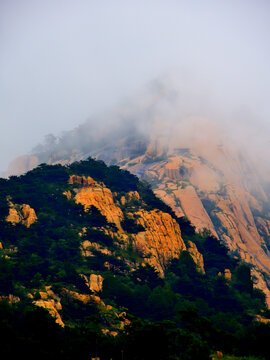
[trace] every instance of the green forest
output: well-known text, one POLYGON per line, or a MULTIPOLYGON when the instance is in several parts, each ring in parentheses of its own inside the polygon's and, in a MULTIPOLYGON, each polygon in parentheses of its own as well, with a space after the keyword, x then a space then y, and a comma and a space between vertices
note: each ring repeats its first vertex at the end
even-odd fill
POLYGON ((0 179, 0 265, 0 354, 2 359, 26 357, 30 359, 90 359, 97 356, 102 360, 174 360, 211 359, 217 351, 240 359, 269 359, 270 325, 256 320, 258 315, 269 319, 270 313, 265 303, 265 295, 254 287, 249 266, 230 256, 228 248, 208 232, 198 233, 186 218, 178 218, 168 206, 155 196, 149 185, 118 166, 108 166, 103 162, 91 158, 65 166, 42 164, 24 175, 0 179), (121 207, 125 217, 121 225, 127 234, 135 234, 145 230, 128 215, 139 209, 158 209, 169 214, 179 223, 183 239, 187 244, 189 240, 195 243, 204 260, 205 274, 199 270, 188 251, 182 251, 178 259, 172 259, 164 270, 164 277, 160 276, 156 269, 148 264, 131 242, 125 247, 118 238, 115 226, 93 206, 87 211, 62 193, 69 190, 73 195, 77 184, 68 184, 70 175, 89 176, 105 185, 112 191, 116 202, 129 191, 138 191, 141 200, 133 200, 121 207), (67 290, 88 296, 93 294, 80 274, 89 275, 93 273, 101 275, 104 279, 102 290, 98 295, 108 307, 103 308, 95 302, 84 303, 67 295, 67 290), (32 301, 40 299, 40 292, 49 286, 61 300, 62 307, 59 311, 65 327, 58 325, 48 311, 34 305, 32 301), (13 204, 28 204, 35 210, 38 220, 28 228, 21 223, 13 224, 7 221, 11 200, 13 204), (102 252, 92 248, 93 257, 83 257, 81 250, 82 240, 92 240, 108 252, 102 252), (118 331, 116 336, 103 333, 104 326, 118 331), (121 315, 128 320, 126 327, 120 327, 121 315), (230 280, 223 275, 225 269, 229 269, 232 275, 230 280), (15 302, 7 301, 10 294, 20 300, 15 302), (106 263, 111 265, 109 270, 106 263))

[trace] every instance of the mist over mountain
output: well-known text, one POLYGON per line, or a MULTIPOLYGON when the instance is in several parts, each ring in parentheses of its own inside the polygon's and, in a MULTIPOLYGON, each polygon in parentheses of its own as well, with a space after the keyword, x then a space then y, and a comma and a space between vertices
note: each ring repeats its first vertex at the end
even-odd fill
POLYGON ((109 112, 101 114, 59 137, 48 135, 45 142, 35 147, 30 155, 16 158, 10 167, 10 174, 21 174, 42 163, 65 165, 92 157, 102 160, 111 165, 116 164, 150 183, 156 195, 172 208, 177 216, 188 218, 199 233, 207 230, 228 246, 231 255, 241 259, 252 267, 252 274, 256 287, 265 292, 268 305, 270 304, 270 256, 269 165, 268 159, 269 147, 267 124, 263 121, 255 123, 248 112, 243 116, 239 113, 235 114, 221 113, 218 106, 196 108, 193 97, 186 93, 182 95, 181 91, 167 82, 157 79, 150 83, 146 90, 131 100, 127 100, 109 112))
MULTIPOLYGON (((109 4, 102 2, 96 3, 80 0, 75 3, 69 0, 64 3, 60 0, 41 2, 26 0, 22 2, 3 0, 0 5, 1 27, 0 38, 2 50, 0 60, 1 82, 1 138, 0 167, 3 171, 14 157, 28 152, 49 133, 61 136, 61 132, 76 127, 90 117, 94 119, 93 126, 98 131, 98 114, 107 111, 110 115, 112 107, 121 108, 127 97, 133 98, 147 84, 157 77, 162 79, 168 89, 177 89, 177 106, 170 106, 170 102, 162 104, 165 122, 169 122, 171 117, 183 116, 184 109, 192 115, 214 119, 224 124, 232 124, 231 134, 244 132, 242 127, 238 130, 234 123, 243 122, 252 134, 259 129, 265 134, 264 126, 269 122, 269 97, 270 83, 268 67, 270 54, 268 37, 269 31, 269 2, 262 0, 257 2, 240 0, 223 2, 209 1, 171 1, 165 4, 161 1, 137 2, 132 5, 120 0, 109 4)), ((262 140, 257 136, 258 141, 253 140, 257 147, 261 147, 262 140)), ((240 137, 236 141, 250 141, 245 137, 240 137)))
MULTIPOLYGON (((150 142, 156 142, 166 150, 181 146, 189 148, 200 146, 203 152, 203 145, 210 147, 215 145, 224 146, 248 159, 266 180, 270 170, 268 156, 270 145, 269 124, 258 117, 256 120, 247 105, 234 112, 226 111, 217 104, 209 105, 209 98, 205 103, 200 95, 201 105, 198 99, 176 87, 167 79, 156 79, 148 84, 144 90, 106 112, 98 114, 72 130, 63 132, 60 136, 48 134, 44 142, 34 147, 31 152, 33 156, 38 156, 39 161, 54 163, 58 160, 70 159, 71 153, 73 161, 93 155, 97 156, 100 151, 105 148, 116 147, 118 143, 123 143, 130 138, 140 144, 142 153, 145 149, 150 142)), ((120 161, 110 153, 108 159, 109 163, 120 161)))

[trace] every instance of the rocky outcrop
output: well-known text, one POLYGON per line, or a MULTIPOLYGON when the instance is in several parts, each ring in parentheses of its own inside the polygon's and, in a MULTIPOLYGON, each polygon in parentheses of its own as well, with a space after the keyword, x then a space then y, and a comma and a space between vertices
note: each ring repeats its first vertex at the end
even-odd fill
POLYGON ((6 221, 11 222, 13 224, 20 223, 22 220, 22 218, 19 213, 15 208, 14 206, 14 208, 10 208, 9 210, 9 214, 6 219, 6 221))
POLYGON ((79 301, 86 305, 95 306, 101 315, 103 322, 103 326, 105 325, 107 327, 100 330, 106 335, 117 336, 119 332, 119 330, 123 330, 125 326, 130 325, 130 321, 127 317, 126 312, 120 311, 115 308, 111 305, 106 305, 102 299, 98 296, 94 295, 83 294, 63 288, 62 290, 62 294, 67 297, 71 300, 79 301))
POLYGON ((34 305, 47 309, 51 316, 55 318, 56 323, 57 323, 64 328, 64 324, 59 313, 60 310, 62 310, 62 306, 60 300, 60 298, 52 291, 50 286, 46 286, 44 291, 40 291, 39 294, 41 298, 38 300, 33 301, 34 305))
POLYGON ((218 237, 217 233, 211 220, 201 201, 198 196, 196 191, 194 187, 190 185, 188 185, 182 188, 180 187, 174 191, 174 195, 180 202, 182 208, 185 215, 191 222, 191 223, 195 225, 197 230, 201 231, 205 228, 210 230, 214 236, 218 237))
POLYGON ((189 241, 188 242, 188 246, 187 250, 191 256, 197 266, 198 270, 199 270, 203 273, 205 273, 204 266, 204 262, 202 254, 200 253, 199 252, 196 246, 193 242, 189 241))
POLYGON ((19 297, 12 294, 8 294, 10 295, 0 295, 0 301, 4 301, 3 300, 8 302, 10 304, 14 304, 20 302, 20 298, 19 297))
MULTIPOLYGON (((147 262, 153 266, 162 274, 166 265, 170 259, 179 257, 181 251, 187 249, 181 236, 181 231, 177 222, 167 213, 155 210, 148 211, 142 208, 138 205, 141 200, 138 192, 132 191, 121 197, 120 201, 122 206, 136 200, 138 211, 129 214, 144 230, 136 234, 126 234, 121 225, 121 221, 125 218, 119 204, 115 201, 112 192, 104 184, 98 183, 89 177, 70 176, 69 184, 77 184, 80 186, 76 190, 75 201, 83 205, 86 209, 92 205, 99 209, 101 213, 107 218, 108 222, 114 223, 117 227, 117 235, 127 246, 132 237, 136 251, 139 251, 145 260, 147 262)), ((95 249, 108 255, 108 249, 102 249, 98 244, 92 243, 88 240, 82 241, 81 249, 84 256, 92 256, 91 247, 95 247, 95 249)), ((203 272, 203 261, 202 256, 197 250, 195 244, 189 247, 194 260, 199 267, 203 272)))
POLYGON ((64 191, 63 194, 64 195, 66 196, 68 200, 71 200, 72 196, 72 194, 70 190, 66 191, 64 191))
POLYGON ((81 186, 76 189, 75 201, 83 205, 87 209, 92 206, 94 206, 100 210, 101 214, 105 216, 108 222, 115 224, 120 231, 121 229, 121 222, 124 217, 121 209, 115 204, 112 192, 103 184, 95 182, 92 178, 81 177, 72 175, 69 180, 69 184, 77 184, 81 186))
POLYGON ((69 179, 69 184, 77 184, 81 186, 91 186, 91 185, 95 186, 97 184, 89 175, 88 177, 84 176, 71 175, 69 179))
POLYGON ((94 292, 101 292, 102 290, 103 280, 104 280, 102 276, 101 275, 91 274, 89 278, 87 280, 87 284, 90 290, 94 292))
POLYGON ((85 258, 86 257, 94 256, 91 251, 91 249, 93 249, 103 254, 108 255, 112 255, 112 252, 108 249, 106 247, 102 247, 100 244, 93 242, 88 241, 90 240, 86 240, 81 243, 81 248, 82 254, 85 258))
POLYGON ((260 315, 257 315, 255 319, 256 319, 256 321, 266 324, 269 324, 270 323, 270 319, 264 317, 260 315))
POLYGON ((11 224, 21 223, 28 227, 30 227, 37 219, 37 217, 34 209, 32 208, 27 204, 20 205, 14 204, 11 202, 9 202, 10 209, 9 210, 9 214, 6 219, 6 221, 13 223, 11 224))
POLYGON ((225 279, 230 280, 231 280, 232 275, 230 270, 229 269, 225 269, 224 271, 224 275, 225 279))
POLYGON ((237 252, 240 256, 243 259, 254 265, 257 265, 264 269, 270 270, 270 259, 263 248, 263 246, 267 247, 263 238, 259 235, 251 209, 248 200, 248 195, 242 188, 237 185, 228 185, 223 187, 223 194, 216 194, 211 197, 214 201, 217 207, 214 213, 219 220, 223 229, 224 233, 220 232, 220 237, 225 240, 231 250, 237 252))
POLYGON ((137 219, 137 223, 142 225, 145 229, 145 231, 139 233, 134 237, 136 249, 145 257, 146 257, 148 262, 153 266, 161 273, 162 273, 169 260, 175 258, 179 257, 181 251, 187 249, 182 238, 180 228, 177 222, 169 214, 155 210, 149 211, 141 210, 135 213, 137 219))
POLYGON ((99 297, 95 297, 92 295, 85 294, 81 294, 77 292, 69 290, 64 288, 62 291, 63 294, 71 299, 77 300, 85 304, 86 304, 93 300, 96 303, 100 303, 100 299, 99 297))
POLYGON ((126 194, 122 196, 120 201, 122 205, 124 205, 131 202, 132 201, 138 201, 140 200, 140 196, 138 192, 136 191, 131 191, 126 194))
MULTIPOLYGON (((162 276, 165 267, 171 259, 179 257, 181 251, 187 250, 181 235, 181 231, 177 222, 172 218, 170 214, 155 210, 148 211, 141 208, 142 202, 137 191, 132 191, 121 197, 120 202, 122 205, 131 204, 132 201, 136 203, 136 208, 135 212, 128 214, 136 223, 141 225, 144 230, 136 234, 129 234, 124 231, 121 226, 124 216, 119 203, 115 201, 112 192, 103 184, 95 181, 89 177, 81 177, 72 175, 69 180, 69 184, 78 184, 79 186, 75 190, 76 194, 74 199, 78 203, 83 204, 86 210, 92 205, 99 209, 101 213, 107 218, 108 222, 114 223, 117 227, 116 237, 122 241, 126 246, 130 243, 130 239, 132 239, 134 247, 143 256, 144 260, 156 268, 162 276)), ((84 240, 81 245, 81 250, 84 256, 92 256, 91 248, 94 248, 102 253, 110 254, 109 250, 101 248, 98 244, 92 243, 88 240, 84 240)), ((189 250, 195 262, 202 271, 204 272, 202 255, 198 251, 195 245, 190 242, 189 250)), ((95 284, 92 291, 98 291, 100 285, 95 284)), ((106 265, 110 268, 110 264, 106 265)), ((88 284, 90 288, 93 286, 88 284)))
POLYGON ((28 227, 29 227, 37 220, 37 216, 36 215, 35 210, 28 205, 27 204, 23 204, 21 208, 21 210, 23 217, 23 223, 28 227))
POLYGON ((105 305, 103 301, 99 297, 95 295, 81 294, 77 292, 69 290, 64 288, 62 291, 65 296, 67 296, 71 299, 77 300, 85 304, 89 303, 90 302, 100 306, 105 307, 105 305))
POLYGON ((224 276, 225 279, 230 281, 232 277, 232 275, 230 269, 224 269, 224 273, 220 272, 219 271, 218 276, 224 276))

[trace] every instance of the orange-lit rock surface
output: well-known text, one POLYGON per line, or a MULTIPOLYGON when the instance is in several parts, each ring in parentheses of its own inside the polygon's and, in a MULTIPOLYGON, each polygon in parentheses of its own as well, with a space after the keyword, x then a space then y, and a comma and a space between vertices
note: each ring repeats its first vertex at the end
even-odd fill
POLYGON ((55 319, 56 323, 57 323, 63 327, 64 327, 64 324, 59 313, 59 310, 62 310, 62 306, 60 300, 60 298, 51 290, 50 286, 46 286, 44 291, 40 291, 40 295, 41 299, 32 302, 37 306, 42 307, 48 310, 48 311, 55 319))
POLYGON ((9 214, 6 219, 9 222, 14 223, 12 224, 21 223, 29 227, 37 220, 37 217, 34 209, 29 206, 28 204, 18 205, 14 204, 11 202, 8 204, 10 205, 9 214))
MULTIPOLYGON (((99 209, 102 214, 107 218, 108 222, 115 223, 118 229, 117 237, 123 241, 127 246, 131 238, 134 243, 135 248, 140 252, 146 261, 157 269, 162 275, 165 266, 170 259, 179 257, 181 251, 186 249, 181 233, 180 227, 170 214, 155 210, 148 211, 141 208, 134 213, 129 214, 138 224, 142 225, 145 230, 136 234, 128 234, 121 228, 121 222, 125 217, 119 205, 121 204, 116 202, 112 193, 104 184, 95 181, 89 177, 79 177, 74 175, 70 177, 69 184, 78 184, 78 188, 75 189, 76 194, 74 199, 78 203, 84 205, 85 209, 92 205, 99 209)), ((91 246, 103 253, 108 253, 108 249, 102 249, 98 244, 92 243, 88 240, 84 240, 81 245, 81 249, 84 256, 91 256, 91 246)), ((191 244, 188 250, 191 254, 199 268, 204 272, 202 255, 197 250, 195 244, 191 244)), ((123 205, 135 200, 139 203, 141 200, 139 194, 132 191, 121 197, 120 202, 123 205)))
POLYGON ((108 255, 112 255, 111 251, 108 248, 104 247, 103 248, 100 244, 93 242, 88 241, 90 240, 86 240, 81 243, 81 247, 82 255, 86 257, 94 256, 93 255, 90 249, 94 249, 98 251, 103 254, 108 255))
POLYGON ((98 292, 102 291, 103 277, 101 275, 91 274, 89 278, 89 288, 94 292, 98 292))
POLYGON ((9 302, 7 303, 12 304, 20 302, 20 298, 16 296, 12 295, 14 294, 10 294, 8 295, 0 295, 0 301, 4 301, 2 300, 9 302))
POLYGON ((98 296, 85 294, 81 294, 77 292, 69 290, 64 288, 63 290, 62 288, 63 293, 69 297, 69 298, 74 299, 80 301, 85 304, 89 303, 87 302, 92 302, 98 305, 105 307, 105 305, 98 296))
POLYGON ((138 233, 135 237, 135 247, 145 256, 149 255, 148 262, 155 267, 162 273, 166 264, 167 264, 169 259, 175 258, 180 255, 181 250, 186 250, 186 247, 182 239, 179 225, 176 222, 169 214, 155 210, 149 211, 141 210, 135 214, 138 216, 137 222, 145 228, 145 231, 138 233))
POLYGON ((211 220, 201 201, 198 196, 194 187, 190 185, 188 185, 182 188, 180 187, 174 191, 174 195, 180 202, 182 208, 185 215, 191 222, 191 223, 195 225, 197 230, 201 231, 205 228, 209 229, 213 235, 218 236, 211 220))
POLYGON ((190 254, 194 261, 200 271, 204 273, 204 262, 202 254, 200 253, 199 252, 196 246, 193 242, 189 241, 187 250, 190 254))
POLYGON ((121 224, 120 224, 123 219, 123 215, 122 211, 119 207, 115 205, 113 197, 111 190, 106 187, 102 184, 95 182, 92 178, 88 177, 88 178, 76 176, 75 175, 70 177, 69 182, 71 184, 76 184, 80 185, 77 190, 77 193, 75 197, 75 201, 83 205, 86 209, 93 205, 94 206, 99 209, 102 215, 106 216, 108 222, 114 223, 121 230, 121 224))
POLYGON ((18 211, 14 208, 10 208, 9 210, 9 214, 6 219, 6 221, 11 222, 13 224, 14 224, 18 223, 22 221, 22 219, 18 211))
POLYGON ((87 177, 83 176, 71 175, 69 179, 69 184, 77 184, 83 186, 88 186, 92 185, 95 186, 96 184, 96 182, 89 176, 87 177))

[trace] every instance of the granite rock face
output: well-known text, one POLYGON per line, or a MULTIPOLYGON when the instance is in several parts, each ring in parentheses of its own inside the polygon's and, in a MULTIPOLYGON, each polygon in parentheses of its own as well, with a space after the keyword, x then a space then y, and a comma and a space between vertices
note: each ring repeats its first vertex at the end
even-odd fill
POLYGON ((34 209, 32 208, 27 204, 20 205, 14 204, 11 202, 9 202, 10 209, 9 210, 9 214, 6 219, 9 222, 14 223, 12 224, 21 223, 25 225, 25 226, 30 227, 36 220, 37 222, 37 217, 34 209))
POLYGON ((194 147, 186 148, 160 147, 151 145, 146 153, 125 163, 124 168, 142 177, 151 183, 157 196, 158 196, 173 209, 178 216, 186 216, 195 227, 198 232, 208 229, 215 236, 226 243, 233 255, 252 265, 252 272, 256 286, 266 293, 268 302, 270 305, 270 293, 268 287, 270 271, 270 258, 269 254, 270 238, 270 213, 264 210, 269 202, 266 194, 259 180, 255 181, 256 175, 247 161, 243 160, 240 154, 211 142, 206 145, 194 143, 194 147))
MULTIPOLYGON (((121 197, 120 202, 116 200, 111 190, 101 183, 95 181, 89 177, 84 179, 79 177, 75 177, 72 175, 69 180, 69 184, 78 185, 75 189, 74 201, 83 205, 87 209, 91 206, 95 206, 106 218, 108 222, 115 224, 117 228, 117 237, 122 239, 124 243, 128 244, 131 238, 137 251, 139 251, 148 263, 156 268, 162 276, 165 267, 171 259, 179 257, 181 251, 186 250, 186 246, 181 236, 181 231, 178 223, 172 218, 170 214, 157 210, 146 210, 141 208, 128 215, 139 225, 145 230, 135 234, 127 234, 122 228, 121 223, 124 219, 124 215, 121 209, 121 205, 125 204, 134 199, 140 202, 140 195, 136 192, 129 192, 125 197, 121 197)), ((202 256, 197 250, 194 243, 188 250, 201 270, 203 271, 203 261, 202 256)), ((88 241, 83 241, 82 250, 85 256, 91 256, 90 246, 96 246, 88 241)), ((105 249, 101 250, 104 254, 105 249)))
POLYGON ((115 224, 120 231, 122 226, 120 224, 124 217, 122 211, 119 207, 115 205, 113 197, 111 190, 106 187, 102 184, 99 184, 89 177, 84 179, 76 176, 77 180, 78 181, 74 181, 74 177, 72 175, 69 181, 70 184, 78 183, 79 187, 76 191, 75 201, 83 205, 87 210, 90 206, 94 206, 100 210, 101 214, 105 216, 108 221, 115 224))
POLYGON ((44 290, 39 292, 40 296, 40 299, 38 300, 33 301, 33 304, 37 306, 42 307, 48 310, 48 311, 55 319, 56 323, 57 323, 64 328, 64 324, 61 317, 59 313, 62 309, 61 300, 52 290, 50 286, 46 286, 44 290))
POLYGON ((137 217, 137 222, 145 228, 145 231, 138 233, 135 237, 135 247, 146 256, 149 256, 148 262, 158 269, 160 273, 162 273, 170 259, 179 257, 181 251, 187 249, 182 238, 180 228, 174 219, 168 214, 161 211, 152 210, 150 211, 141 210, 136 213, 137 217))

